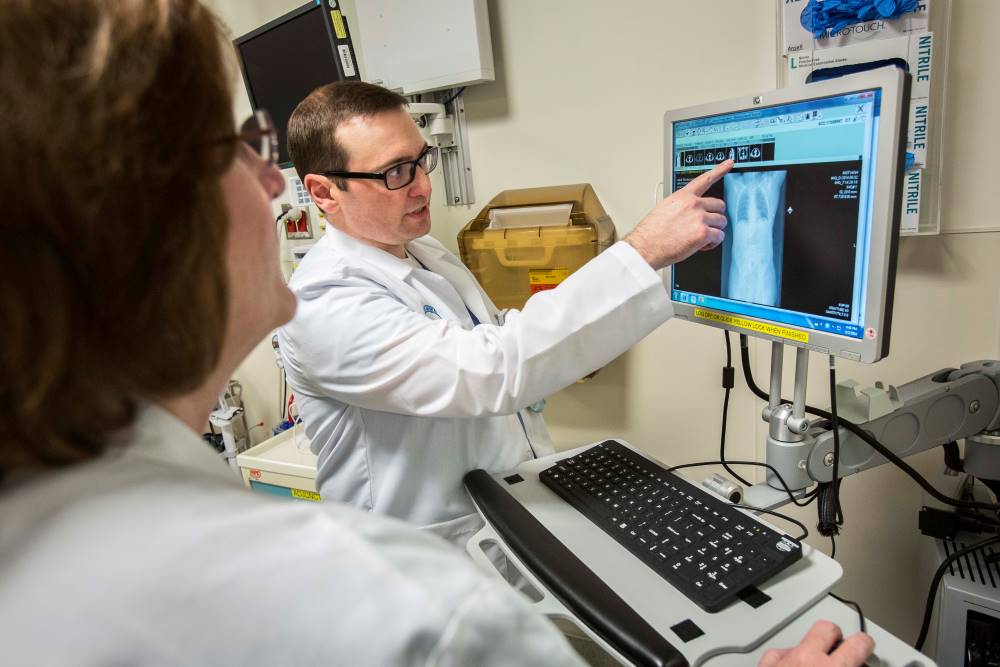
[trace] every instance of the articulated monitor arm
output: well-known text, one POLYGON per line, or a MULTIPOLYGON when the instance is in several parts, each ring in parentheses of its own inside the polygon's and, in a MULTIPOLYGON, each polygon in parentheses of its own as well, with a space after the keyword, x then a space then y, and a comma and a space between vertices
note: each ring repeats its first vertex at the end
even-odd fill
MULTIPOLYGON (((856 423, 900 458, 962 439, 967 439, 966 471, 984 479, 1000 479, 1000 439, 995 431, 1000 430, 1000 361, 983 360, 963 364, 959 369, 944 369, 897 387, 887 387, 877 382, 876 387, 860 389, 854 381, 841 382, 837 387, 838 416, 856 423)), ((842 426, 839 430, 840 444, 838 475, 842 477, 884 464, 888 460, 842 426)), ((829 424, 811 426, 807 439, 813 441, 806 462, 808 476, 819 483, 832 481, 834 438, 829 424)))

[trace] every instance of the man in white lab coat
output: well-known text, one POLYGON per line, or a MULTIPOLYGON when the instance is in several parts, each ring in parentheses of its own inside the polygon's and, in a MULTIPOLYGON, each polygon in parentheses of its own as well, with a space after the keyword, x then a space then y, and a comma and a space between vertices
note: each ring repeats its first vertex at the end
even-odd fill
POLYGON ((464 474, 476 467, 498 472, 553 451, 543 421, 529 406, 611 361, 668 319, 672 313, 668 293, 655 270, 722 243, 725 202, 700 196, 732 167, 728 161, 662 202, 628 235, 552 290, 533 295, 522 310, 501 314, 458 258, 429 235, 431 185, 427 174, 437 165, 437 148, 429 147, 404 108, 405 98, 380 87, 360 82, 338 82, 316 90, 296 108, 288 127, 288 149, 308 192, 330 222, 328 231, 299 265, 289 284, 300 300, 296 318, 279 331, 281 356, 319 463, 317 482, 323 499, 339 501, 411 521, 462 545, 481 525, 461 482, 464 474))

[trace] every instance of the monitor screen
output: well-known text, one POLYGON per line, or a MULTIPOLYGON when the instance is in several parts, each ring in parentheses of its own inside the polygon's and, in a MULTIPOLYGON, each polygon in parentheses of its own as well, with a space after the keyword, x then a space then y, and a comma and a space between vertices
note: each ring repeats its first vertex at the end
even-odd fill
POLYGON ((339 26, 331 26, 331 16, 322 4, 311 2, 234 41, 251 105, 255 109, 267 109, 275 123, 279 137, 279 161, 282 167, 291 166, 286 144, 286 130, 288 121, 296 105, 316 88, 322 85, 345 78, 358 78, 343 16, 339 26), (345 36, 343 40, 335 39, 337 29, 345 36))
POLYGON ((670 112, 666 116, 666 181, 675 190, 727 158, 736 161, 732 171, 705 194, 725 200, 728 224, 723 245, 712 251, 699 253, 671 268, 669 287, 676 314, 689 319, 860 360, 873 361, 887 355, 899 217, 899 178, 901 170, 905 74, 887 69, 772 93, 670 112))

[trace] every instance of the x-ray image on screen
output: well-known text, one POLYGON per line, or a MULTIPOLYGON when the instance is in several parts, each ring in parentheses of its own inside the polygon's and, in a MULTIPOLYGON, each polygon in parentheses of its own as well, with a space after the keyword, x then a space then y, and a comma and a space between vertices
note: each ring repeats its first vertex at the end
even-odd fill
POLYGON ((750 303, 780 307, 782 265, 784 236, 785 188, 787 174, 786 170, 771 170, 727 174, 724 178, 723 188, 728 220, 728 228, 722 250, 721 296, 750 303))
MULTIPOLYGON (((723 244, 711 252, 697 253, 674 267, 674 289, 756 305, 849 321, 851 315, 858 225, 860 159, 783 165, 779 167, 749 167, 736 169, 711 187, 705 195, 725 200, 728 223, 723 244)), ((682 187, 700 172, 689 172, 677 179, 676 187, 682 187)))

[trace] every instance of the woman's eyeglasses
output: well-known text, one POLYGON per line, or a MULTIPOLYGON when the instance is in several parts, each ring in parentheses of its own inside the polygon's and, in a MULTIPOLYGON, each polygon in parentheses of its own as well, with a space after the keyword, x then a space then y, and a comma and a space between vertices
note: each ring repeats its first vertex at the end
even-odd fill
POLYGON ((259 109, 243 122, 236 138, 244 144, 263 161, 270 166, 277 166, 279 153, 277 132, 269 114, 264 109, 259 109))

